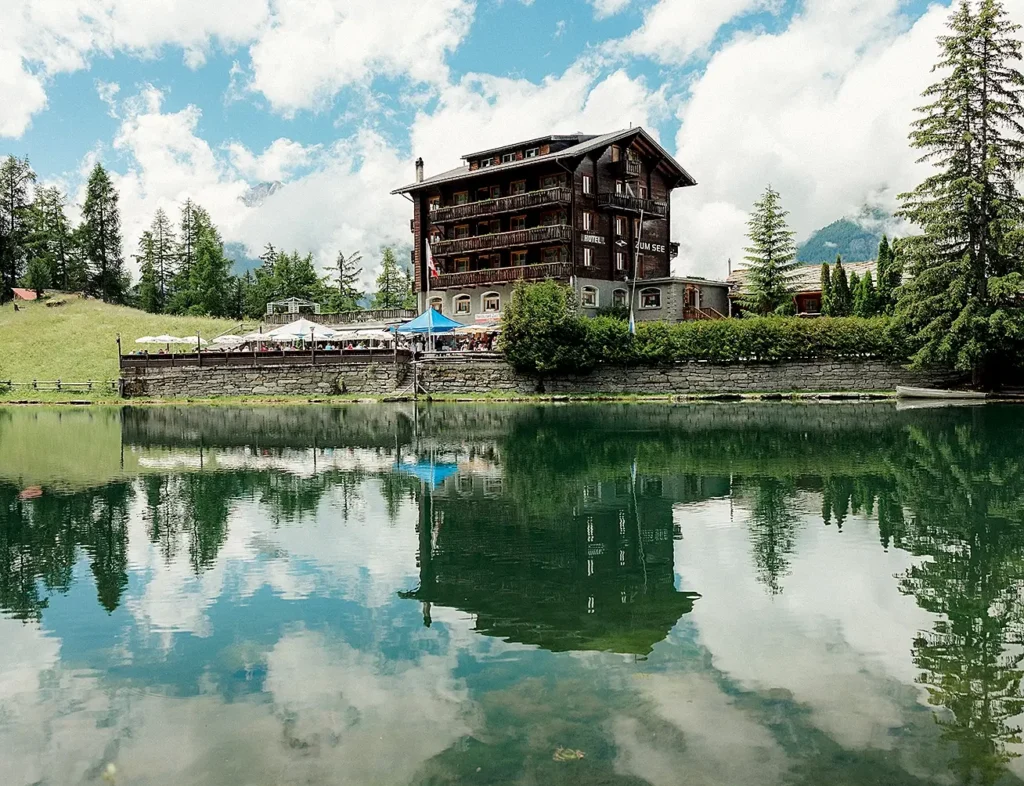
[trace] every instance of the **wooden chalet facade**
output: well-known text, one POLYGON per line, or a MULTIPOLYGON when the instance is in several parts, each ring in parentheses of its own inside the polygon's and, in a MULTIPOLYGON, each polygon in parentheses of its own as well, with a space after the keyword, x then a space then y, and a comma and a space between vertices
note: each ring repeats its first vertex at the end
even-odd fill
MULTIPOLYGON (((686 298, 692 310, 699 305, 703 280, 690 278, 688 291, 684 281, 670 278, 670 265, 678 246, 670 241, 670 196, 673 189, 695 185, 695 180, 641 127, 600 135, 551 135, 464 155, 464 166, 424 179, 422 159, 416 162, 416 181, 393 192, 407 196, 414 203, 412 220, 414 285, 421 309, 431 306, 464 323, 496 321, 516 282, 523 279, 572 281, 585 311, 615 305, 628 306, 632 290, 637 319, 682 319, 686 298), (674 297, 665 285, 691 294, 674 297), (432 257, 437 275, 429 273, 428 254, 432 257)), ((726 286, 721 282, 706 282, 712 291, 705 297, 727 311, 726 286)))

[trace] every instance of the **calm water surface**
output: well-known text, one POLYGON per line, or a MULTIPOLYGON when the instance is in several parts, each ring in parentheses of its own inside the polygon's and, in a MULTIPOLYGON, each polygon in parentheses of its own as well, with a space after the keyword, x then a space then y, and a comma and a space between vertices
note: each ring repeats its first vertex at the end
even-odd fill
POLYGON ((1024 408, 976 407, 898 411, 893 405, 513 406, 409 406, 0 410, 0 782, 7 784, 655 784, 1019 784, 1024 775, 1021 684, 1024 631, 1024 408))

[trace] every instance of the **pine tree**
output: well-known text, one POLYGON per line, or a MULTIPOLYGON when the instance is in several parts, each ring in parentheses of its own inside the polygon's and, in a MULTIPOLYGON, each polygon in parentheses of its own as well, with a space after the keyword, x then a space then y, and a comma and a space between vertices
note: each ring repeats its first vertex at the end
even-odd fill
POLYGON ((197 310, 197 291, 194 286, 196 280, 193 276, 193 270, 198 260, 199 243, 207 232, 216 232, 208 211, 187 198, 181 212, 181 222, 174 254, 176 267, 172 280, 172 292, 166 310, 178 314, 202 312, 200 306, 197 310))
POLYGON ((853 311, 853 299, 846 272, 843 267, 841 257, 837 257, 833 279, 833 298, 831 316, 850 316, 853 311))
POLYGON ((1014 36, 1020 27, 1010 22, 1000 1, 986 0, 961 0, 950 18, 949 33, 938 38, 942 54, 936 69, 944 76, 923 93, 927 101, 910 134, 911 142, 936 169, 912 192, 903 195, 900 215, 920 227, 922 234, 901 243, 901 254, 906 251, 912 276, 902 289, 893 329, 911 340, 914 367, 945 366, 971 372, 976 384, 986 383, 989 370, 1001 365, 996 360, 1020 356, 1024 311, 1019 304, 1024 293, 1024 263, 1013 237, 1024 213, 1017 182, 1024 165, 1024 105, 1022 101, 1024 78, 1017 66, 1021 58, 1021 42, 1014 36))
POLYGON ((38 298, 43 297, 45 289, 51 286, 51 273, 50 266, 44 257, 36 256, 29 261, 23 283, 28 288, 34 290, 38 298))
POLYGON ((884 234, 879 246, 876 271, 877 279, 877 294, 878 306, 880 313, 891 315, 894 309, 896 300, 896 290, 900 284, 900 273, 895 254, 895 240, 892 245, 884 234))
POLYGON ((377 290, 373 298, 372 308, 377 309, 397 309, 415 307, 410 305, 414 298, 409 276, 403 272, 399 266, 393 250, 388 246, 383 252, 381 264, 381 271, 376 280, 377 290))
POLYGON ((105 169, 98 162, 89 176, 83 212, 83 239, 85 256, 90 270, 89 291, 107 302, 124 303, 129 288, 130 279, 125 268, 121 243, 120 216, 118 205, 118 194, 105 169))
POLYGON ((230 308, 230 270, 232 262, 225 256, 223 244, 216 230, 211 227, 204 227, 194 244, 195 259, 190 271, 189 292, 189 312, 197 315, 226 316, 230 308))
POLYGON ((822 298, 820 308, 820 313, 825 316, 831 315, 832 308, 833 290, 830 268, 829 264, 826 262, 821 265, 821 282, 822 298))
POLYGON ((166 309, 173 291, 173 280, 177 265, 177 242, 173 226, 169 217, 163 209, 159 208, 155 214, 149 230, 152 240, 152 251, 155 281, 162 310, 166 309))
POLYGON ((339 251, 336 262, 337 276, 337 289, 331 295, 331 309, 336 312, 345 312, 361 310, 360 304, 363 294, 358 287, 358 282, 363 270, 359 266, 361 259, 361 255, 358 251, 346 257, 343 252, 339 251))
POLYGON ((855 316, 862 317, 872 317, 878 315, 878 303, 876 289, 870 272, 868 271, 859 280, 856 288, 853 293, 854 297, 854 303, 853 312, 855 316))
POLYGON ((28 216, 30 201, 30 189, 36 178, 27 158, 20 159, 9 155, 0 165, 0 304, 13 298, 13 289, 17 284, 28 257, 26 246, 29 231, 28 216))
POLYGON ((28 243, 31 257, 41 257, 49 271, 49 286, 65 291, 69 289, 69 267, 73 250, 73 232, 65 213, 65 197, 58 187, 42 187, 37 189, 29 214, 30 233, 28 243))
POLYGON ((738 303, 744 311, 760 315, 772 314, 792 303, 793 293, 792 276, 799 264, 796 258, 796 248, 793 240, 794 232, 790 230, 786 222, 787 211, 782 210, 779 193, 769 186, 760 200, 756 202, 748 223, 748 234, 751 244, 746 250, 748 276, 738 303))
POLYGON ((140 239, 137 258, 140 270, 140 280, 138 290, 138 307, 150 313, 161 313, 163 306, 155 260, 155 239, 150 231, 144 231, 140 239))

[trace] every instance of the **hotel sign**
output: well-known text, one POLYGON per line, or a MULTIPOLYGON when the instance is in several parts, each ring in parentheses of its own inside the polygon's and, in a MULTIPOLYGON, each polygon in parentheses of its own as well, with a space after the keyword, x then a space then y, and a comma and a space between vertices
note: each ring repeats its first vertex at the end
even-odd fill
POLYGON ((663 244, 646 241, 641 241, 639 244, 639 251, 643 252, 660 253, 665 253, 667 249, 665 245, 663 244))
POLYGON ((599 235, 583 233, 582 236, 582 242, 599 245, 606 245, 606 240, 604 236, 599 235))

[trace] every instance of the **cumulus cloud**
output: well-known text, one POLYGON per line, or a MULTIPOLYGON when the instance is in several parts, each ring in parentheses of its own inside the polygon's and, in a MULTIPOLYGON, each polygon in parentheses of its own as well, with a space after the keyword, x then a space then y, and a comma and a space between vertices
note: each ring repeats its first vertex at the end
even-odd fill
POLYGON ((632 0, 590 0, 595 12, 595 18, 600 19, 606 18, 614 15, 626 9, 632 0))
POLYGON ((321 145, 304 146, 300 143, 284 138, 279 138, 260 154, 255 154, 242 144, 235 142, 228 144, 227 148, 232 165, 244 177, 260 181, 278 181, 285 180, 296 170, 310 165, 321 145))
POLYGON ((469 30, 475 6, 472 0, 438 0, 426 4, 418 0, 391 0, 386 7, 361 0, 275 0, 269 25, 250 48, 252 71, 251 89, 265 96, 273 108, 289 116, 299 110, 323 107, 344 86, 366 83, 374 76, 407 77, 419 82, 442 86, 448 78, 445 54, 455 49, 469 30))
POLYGON ((840 217, 858 213, 866 203, 893 210, 898 192, 914 187, 924 173, 906 139, 922 91, 932 80, 930 69, 936 55, 935 37, 942 31, 949 10, 935 5, 911 26, 899 14, 899 0, 810 0, 784 31, 777 34, 740 34, 713 55, 679 110, 678 156, 701 185, 676 194, 673 204, 674 237, 682 243, 679 270, 724 276, 727 258, 740 261, 745 240, 745 219, 755 199, 769 182, 779 190, 799 238, 840 217))

